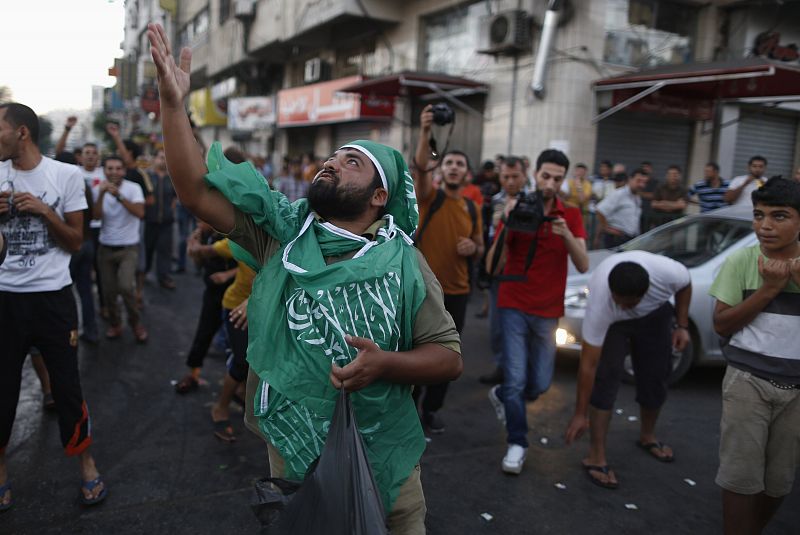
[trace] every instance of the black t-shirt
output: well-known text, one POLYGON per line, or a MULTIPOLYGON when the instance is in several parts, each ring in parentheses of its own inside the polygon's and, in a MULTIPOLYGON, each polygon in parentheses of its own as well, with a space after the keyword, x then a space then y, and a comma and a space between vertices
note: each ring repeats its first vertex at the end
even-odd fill
MULTIPOLYGON (((237 267, 237 262, 232 259, 228 259, 217 256, 213 256, 204 260, 202 264, 203 276, 204 283, 208 286, 218 286, 210 280, 210 276, 215 273, 229 270, 237 267)), ((216 232, 202 235, 201 242, 205 245, 211 245, 225 237, 216 232)), ((231 282, 221 286, 221 288, 227 287, 231 282)))

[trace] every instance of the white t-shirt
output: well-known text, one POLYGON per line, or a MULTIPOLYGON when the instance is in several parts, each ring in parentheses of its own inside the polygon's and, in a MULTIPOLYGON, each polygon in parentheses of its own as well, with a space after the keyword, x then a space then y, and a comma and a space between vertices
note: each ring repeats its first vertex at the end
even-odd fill
POLYGON ((582 326, 582 336, 586 344, 601 347, 609 327, 616 322, 644 317, 654 311, 668 301, 674 294, 688 285, 691 281, 688 269, 682 264, 667 257, 642 251, 629 251, 615 254, 602 261, 593 272, 588 283, 588 292, 587 305, 582 326), (612 269, 621 262, 634 262, 640 264, 649 274, 650 285, 646 293, 637 306, 631 309, 622 309, 613 301, 608 282, 608 276, 612 269))
MULTIPOLYGON (((768 180, 763 176, 762 178, 754 180, 745 186, 736 201, 730 206, 752 206, 752 201, 751 194, 768 180)), ((733 190, 738 188, 746 182, 749 175, 742 175, 734 178, 730 181, 728 190, 733 190)))
POLYGON ((601 213, 604 217, 608 226, 623 232, 627 236, 637 236, 640 234, 641 200, 640 196, 631 192, 629 185, 624 187, 614 190, 597 205, 597 211, 601 213))
MULTIPOLYGON (((86 182, 93 191, 100 183, 105 181, 106 179, 103 168, 98 166, 91 171, 86 170, 86 168, 81 166, 79 168, 86 182)), ((99 220, 92 219, 90 222, 90 228, 95 229, 100 229, 103 223, 99 220)))
MULTIPOLYGON (((60 247, 51 234, 43 217, 25 213, 18 213, 5 223, 0 223, 0 228, 9 241, 8 257, 0 267, 0 291, 22 293, 56 291, 72 284, 69 271, 70 253, 60 247)), ((44 157, 34 169, 27 171, 14 169, 10 160, 0 163, 0 184, 8 182, 13 185, 13 195, 25 192, 32 193, 47 204, 63 221, 65 213, 81 211, 87 209, 84 181, 78 167, 44 157)))
MULTIPOLYGON (((140 219, 128 211, 123 204, 110 194, 106 193, 103 198, 103 223, 99 236, 99 243, 108 246, 127 246, 139 244, 140 239, 140 219)), ((131 181, 123 180, 118 189, 121 196, 130 202, 136 204, 144 204, 144 196, 141 186, 131 181)), ((92 189, 93 197, 96 202, 99 197, 99 186, 92 189)))

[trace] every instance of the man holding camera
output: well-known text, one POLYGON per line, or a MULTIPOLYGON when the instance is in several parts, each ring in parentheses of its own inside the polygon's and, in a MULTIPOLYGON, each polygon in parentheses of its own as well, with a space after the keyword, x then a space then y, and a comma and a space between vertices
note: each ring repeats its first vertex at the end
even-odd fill
POLYGON ((558 320, 564 313, 564 294, 566 287, 568 257, 580 272, 587 271, 589 264, 585 241, 586 236, 580 209, 565 206, 557 196, 569 168, 569 160, 560 150, 547 149, 537 158, 535 176, 537 191, 509 202, 504 218, 505 230, 501 230, 487 257, 487 271, 494 273, 502 271, 497 303, 503 332, 503 384, 493 387, 489 395, 498 417, 506 425, 508 449, 502 463, 502 471, 519 475, 526 457, 528 428, 525 403, 536 399, 549 388, 553 375, 556 349, 554 335, 558 320), (539 217, 519 217, 522 213, 539 217))
MULTIPOLYGON (((479 259, 484 251, 482 225, 480 212, 473 202, 462 195, 470 168, 467 155, 459 151, 449 151, 441 158, 442 190, 433 188, 431 172, 435 166, 429 166, 431 129, 434 122, 441 125, 453 122, 452 110, 441 106, 436 110, 430 105, 424 108, 420 117, 421 131, 412 171, 419 205, 420 223, 415 237, 419 248, 442 286, 445 307, 452 317, 459 333, 463 330, 470 288, 470 259, 479 259)), ((425 427, 434 434, 444 432, 444 425, 437 411, 442 407, 449 382, 425 387, 422 397, 422 420, 425 427)))

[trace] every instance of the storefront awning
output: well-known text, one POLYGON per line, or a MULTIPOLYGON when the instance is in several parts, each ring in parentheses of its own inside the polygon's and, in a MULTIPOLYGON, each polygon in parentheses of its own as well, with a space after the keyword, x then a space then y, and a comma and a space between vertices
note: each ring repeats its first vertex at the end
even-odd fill
POLYGON ((344 88, 340 91, 358 93, 368 96, 413 96, 418 97, 441 91, 458 93, 457 97, 473 93, 488 93, 488 88, 484 83, 470 79, 429 72, 404 71, 395 74, 367 79, 344 88))
POLYGON ((676 101, 686 102, 687 106, 708 109, 714 101, 728 99, 785 100, 789 97, 800 98, 800 65, 788 64, 761 58, 748 58, 734 61, 673 65, 638 71, 593 82, 594 91, 614 91, 614 105, 593 119, 595 123, 623 109, 645 100, 657 100, 655 93, 673 106, 676 101))
POLYGON ((457 98, 475 94, 488 94, 488 86, 482 82, 465 78, 438 73, 410 71, 404 71, 399 73, 378 77, 365 79, 359 82, 343 88, 339 91, 358 93, 366 97, 393 97, 442 98, 467 112, 482 116, 480 112, 459 100, 457 98))

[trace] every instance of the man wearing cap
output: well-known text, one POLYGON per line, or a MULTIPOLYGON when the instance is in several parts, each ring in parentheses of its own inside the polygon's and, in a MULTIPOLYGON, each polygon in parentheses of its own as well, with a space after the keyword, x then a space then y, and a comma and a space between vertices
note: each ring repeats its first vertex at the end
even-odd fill
POLYGON ((218 143, 211 147, 205 166, 182 104, 189 90, 190 49, 181 50, 179 65, 174 62, 164 29, 154 24, 147 29, 158 74, 167 163, 180 200, 191 212, 228 236, 237 249, 233 253, 258 271, 248 307, 249 338, 248 363, 257 376, 248 379, 247 423, 268 441, 272 476, 301 480, 324 446, 339 387, 348 390, 392 534, 424 534, 425 503, 419 476, 419 459, 426 444, 411 395, 411 385, 438 383, 456 378, 461 374, 460 341, 453 322, 444 309, 441 287, 408 236, 416 229, 418 214, 413 183, 401 154, 389 147, 368 141, 354 141, 337 150, 313 179, 307 199, 290 204, 284 195, 264 187, 264 179, 250 163, 234 165, 223 157, 218 143))

